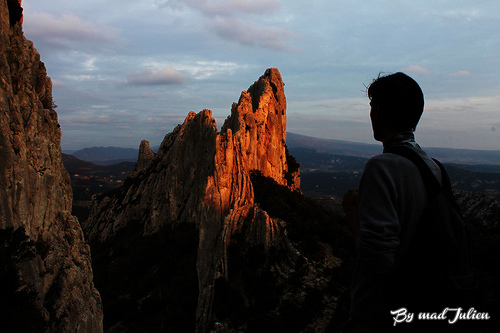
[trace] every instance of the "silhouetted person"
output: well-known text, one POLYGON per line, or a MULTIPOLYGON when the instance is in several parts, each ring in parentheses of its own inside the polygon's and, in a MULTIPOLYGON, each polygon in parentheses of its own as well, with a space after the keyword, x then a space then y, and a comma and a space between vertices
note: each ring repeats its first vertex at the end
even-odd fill
MULTIPOLYGON (((393 327, 393 316, 390 311, 405 306, 415 310, 412 306, 418 302, 429 311, 443 311, 442 304, 432 304, 431 294, 427 303, 422 304, 420 291, 431 291, 432 286, 422 285, 411 276, 397 275, 398 270, 407 259, 407 255, 416 242, 412 240, 416 233, 418 223, 429 199, 425 184, 417 166, 410 159, 390 152, 399 146, 404 146, 414 151, 426 163, 440 184, 442 180, 441 169, 421 148, 415 141, 414 132, 424 109, 424 97, 419 85, 403 72, 377 78, 368 88, 371 110, 370 115, 374 138, 383 143, 384 153, 371 158, 367 163, 361 179, 359 190, 349 190, 344 197, 343 206, 346 218, 352 226, 353 236, 356 241, 357 261, 352 283, 351 296, 351 319, 344 328, 342 332, 385 332, 393 327), (401 297, 407 297, 401 304, 401 297), (400 304, 394 301, 399 297, 400 304), (412 290, 419 291, 412 294, 412 290)), ((411 331, 412 326, 402 323, 395 326, 403 332, 411 331)), ((428 267, 417 267, 425 272, 428 267)), ((440 331, 424 329, 429 332, 440 331)))

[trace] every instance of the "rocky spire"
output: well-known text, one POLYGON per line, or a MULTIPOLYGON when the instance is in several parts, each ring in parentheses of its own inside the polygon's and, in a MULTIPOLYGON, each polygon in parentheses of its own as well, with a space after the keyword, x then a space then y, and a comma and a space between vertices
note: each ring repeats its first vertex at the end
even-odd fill
MULTIPOLYGON (((210 110, 204 110, 199 113, 190 112, 183 123, 166 135, 157 153, 153 154, 146 139, 141 142, 139 156, 134 172, 130 173, 122 190, 129 193, 115 203, 123 207, 105 219, 99 206, 94 208, 94 213, 85 225, 86 232, 91 240, 105 240, 127 225, 129 212, 137 210, 148 210, 148 216, 141 213, 145 234, 157 231, 162 226, 169 223, 175 224, 188 221, 185 211, 193 211, 193 216, 210 207, 224 218, 228 211, 242 203, 253 204, 253 195, 250 177, 251 171, 258 171, 264 176, 273 178, 277 183, 299 191, 299 170, 288 171, 286 150, 286 103, 281 76, 277 69, 267 69, 265 74, 246 91, 242 92, 239 102, 233 105, 231 114, 225 122, 220 133, 210 110), (151 210, 151 205, 159 209, 151 210), (146 178, 146 182, 139 182, 146 178)), ((105 200, 97 204, 103 205, 109 201, 105 200)))
MULTIPOLYGON (((286 133, 286 101, 284 93, 284 86, 281 75, 276 68, 267 69, 265 74, 246 91, 243 91, 238 103, 233 105, 231 115, 226 121, 221 131, 225 140, 231 141, 233 136, 241 156, 240 162, 245 170, 260 170, 264 175, 272 178, 282 185, 288 185, 284 175, 288 170, 285 151, 286 133)), ((293 187, 299 189, 299 184, 289 184, 293 187)))
POLYGON ((154 154, 150 147, 149 142, 146 140, 142 140, 140 145, 138 157, 138 160, 134 169, 134 171, 140 171, 144 169, 154 157, 154 154))
POLYGON ((128 175, 126 182, 121 188, 96 200, 90 216, 84 225, 84 230, 91 243, 101 243, 100 247, 113 244, 113 239, 124 237, 128 230, 139 230, 145 237, 159 232, 165 227, 172 232, 181 224, 194 225, 197 231, 198 247, 195 265, 198 279, 198 297, 196 309, 196 326, 199 331, 206 331, 213 318, 214 282, 220 276, 228 278, 227 249, 235 234, 245 233, 245 242, 262 245, 267 250, 272 247, 280 249, 294 257, 298 254, 287 238, 281 222, 272 218, 255 203, 251 175, 256 172, 294 191, 299 191, 299 170, 289 170, 286 149, 286 102, 281 75, 277 69, 271 68, 246 91, 242 92, 239 102, 233 105, 231 113, 219 133, 211 110, 204 110, 199 113, 190 112, 183 123, 166 135, 156 155, 152 156, 146 142, 142 142, 136 170, 128 175))
POLYGON ((2 264, 12 268, 18 289, 14 291, 10 300, 2 298, 0 302, 11 301, 29 295, 30 302, 21 307, 19 311, 12 307, 14 319, 12 331, 16 331, 17 325, 31 325, 23 328, 39 332, 42 325, 50 332, 102 332, 102 313, 100 296, 93 286, 89 246, 85 244, 82 231, 77 219, 71 215, 72 194, 69 177, 63 166, 60 147, 61 133, 52 99, 52 84, 38 53, 31 42, 24 38, 21 25, 21 12, 18 0, 0 0, 0 189, 0 228, 2 249, 12 249, 1 259, 9 261, 2 264), (38 317, 38 321, 30 323, 28 318, 38 317), (30 315, 26 316, 20 312, 30 310, 30 315), (25 255, 19 256, 16 251, 22 251, 25 255))

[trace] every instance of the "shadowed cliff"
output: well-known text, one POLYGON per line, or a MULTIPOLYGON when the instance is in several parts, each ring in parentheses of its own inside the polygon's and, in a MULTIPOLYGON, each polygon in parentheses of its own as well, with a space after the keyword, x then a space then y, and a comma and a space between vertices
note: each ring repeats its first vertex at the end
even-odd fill
POLYGON ((268 69, 235 103, 220 132, 210 111, 190 112, 183 123, 166 135, 157 153, 153 154, 147 141, 142 141, 135 170, 129 174, 123 186, 96 199, 90 216, 83 227, 93 249, 97 285, 103 296, 106 316, 105 325, 110 331, 143 330, 230 331, 234 330, 259 331, 264 328, 293 326, 295 332, 316 326, 317 331, 325 330, 333 319, 338 297, 345 289, 343 285, 333 281, 331 271, 342 271, 341 246, 349 246, 348 238, 336 215, 327 212, 314 202, 305 199, 299 191, 300 181, 298 165, 286 150, 286 102, 282 78, 277 69, 268 69))
POLYGON ((10 332, 102 332, 102 309, 99 295, 93 285, 89 246, 84 243, 83 234, 77 219, 71 215, 72 195, 69 177, 62 164, 60 143, 61 133, 52 99, 52 84, 38 53, 31 42, 25 39, 22 30, 22 9, 17 0, 0 0, 0 189, 0 257, 2 269, 0 275, 1 297, 0 326, 10 332))

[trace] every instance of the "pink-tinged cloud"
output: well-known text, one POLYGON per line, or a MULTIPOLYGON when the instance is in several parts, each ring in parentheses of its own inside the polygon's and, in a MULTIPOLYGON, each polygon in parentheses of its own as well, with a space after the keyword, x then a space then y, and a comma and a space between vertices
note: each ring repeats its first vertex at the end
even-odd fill
POLYGON ((253 46, 282 51, 297 51, 297 49, 290 45, 290 40, 300 37, 286 29, 272 26, 257 26, 251 22, 252 18, 272 13, 281 8, 282 4, 279 0, 220 0, 216 1, 212 0, 157 0, 157 4, 161 7, 168 7, 174 9, 188 8, 200 13, 208 20, 208 24, 219 37, 245 45, 253 46))
POLYGON ((410 66, 403 71, 406 71, 412 73, 426 74, 430 74, 430 72, 426 69, 423 67, 419 65, 412 65, 410 66))
POLYGON ((219 17, 213 21, 213 27, 216 33, 220 37, 237 42, 244 45, 254 46, 281 51, 297 51, 297 49, 290 45, 290 41, 298 37, 288 30, 272 27, 257 27, 250 22, 245 20, 219 17))
POLYGON ((276 0, 228 0, 227 3, 227 7, 240 12, 249 13, 264 13, 273 11, 281 7, 281 2, 276 0))
POLYGON ((58 79, 52 79, 52 84, 53 88, 62 88, 66 87, 66 86, 63 81, 62 81, 58 79))
POLYGON ((69 14, 65 14, 59 17, 53 15, 48 13, 34 13, 24 18, 24 29, 30 38, 45 39, 51 40, 52 39, 72 41, 76 41, 80 42, 83 40, 105 43, 114 43, 118 38, 118 31, 116 28, 96 23, 86 22, 74 15, 69 14))
POLYGON ((457 71, 459 72, 452 73, 449 75, 454 76, 469 76, 472 74, 468 71, 457 71))
POLYGON ((185 74, 170 67, 166 67, 159 70, 154 70, 147 68, 142 70, 131 73, 127 76, 127 82, 132 85, 160 85, 181 84, 186 82, 190 79, 185 74))

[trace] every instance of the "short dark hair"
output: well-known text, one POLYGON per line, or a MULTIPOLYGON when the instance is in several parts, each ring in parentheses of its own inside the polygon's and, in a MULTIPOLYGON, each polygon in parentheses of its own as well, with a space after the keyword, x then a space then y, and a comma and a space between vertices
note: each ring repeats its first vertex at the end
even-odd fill
POLYGON ((400 131, 413 130, 416 128, 424 109, 424 98, 422 90, 416 81, 407 75, 401 72, 396 73, 384 76, 380 76, 372 82, 368 88, 367 93, 372 105, 376 105, 380 107, 380 111, 385 119, 392 128, 400 131))

